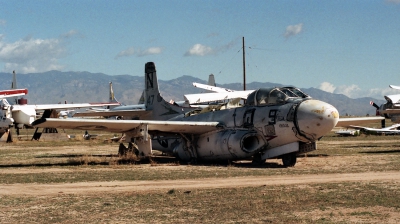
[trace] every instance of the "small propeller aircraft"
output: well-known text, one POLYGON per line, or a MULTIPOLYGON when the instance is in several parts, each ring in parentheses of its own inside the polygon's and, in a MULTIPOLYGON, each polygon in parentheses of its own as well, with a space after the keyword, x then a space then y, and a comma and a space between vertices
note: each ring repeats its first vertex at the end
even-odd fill
MULTIPOLYGON (((37 114, 42 111, 47 116, 51 116, 52 112, 56 110, 85 108, 92 107, 100 107, 108 105, 120 105, 116 102, 98 103, 92 103, 56 104, 40 104, 28 105, 26 99, 22 98, 20 99, 14 99, 15 102, 9 103, 9 101, 5 99, 1 99, 0 104, 0 117, 12 118, 15 127, 18 135, 19 135, 19 129, 26 128, 32 128, 31 123, 37 119, 37 114)), ((13 75, 12 88, 16 88, 16 75, 15 71, 13 71, 13 75)), ((18 90, 14 89, 12 90, 18 90)))
MULTIPOLYGON (((130 144, 127 149, 136 148, 139 156, 147 157, 152 155, 152 144, 151 137, 170 137, 174 139, 174 143, 163 142, 165 151, 172 153, 182 160, 186 161, 209 160, 239 160, 252 158, 254 162, 263 162, 267 159, 274 158, 281 158, 284 166, 294 166, 296 162, 296 155, 316 150, 316 142, 329 132, 338 124, 347 125, 373 121, 383 119, 370 117, 361 119, 351 118, 339 119, 339 114, 335 107, 327 103, 310 98, 301 97, 286 88, 262 88, 254 91, 247 97, 245 106, 232 108, 226 108, 221 105, 215 105, 208 108, 195 110, 191 108, 178 106, 165 101, 159 91, 155 65, 152 61, 145 64, 145 110, 136 112, 140 114, 145 113, 140 120, 110 120, 88 119, 63 119, 45 118, 39 119, 31 124, 35 127, 48 127, 68 129, 93 130, 98 130, 125 134, 125 141, 130 144), (290 95, 285 94, 290 91, 290 95)), ((120 149, 126 147, 121 142, 120 149)))
MULTIPOLYGON (((9 116, 5 116, 5 115, 0 113, 0 137, 4 135, 4 133, 9 133, 9 129, 13 126, 14 122, 14 120, 13 118, 9 116)), ((10 98, 25 95, 29 92, 28 91, 27 89, 14 89, 10 90, 4 90, 0 91, 0 101, 6 100, 4 99, 6 98, 10 98)), ((7 110, 10 108, 2 107, 2 110, 7 110)), ((9 139, 6 141, 11 141, 11 135, 8 135, 9 139)))

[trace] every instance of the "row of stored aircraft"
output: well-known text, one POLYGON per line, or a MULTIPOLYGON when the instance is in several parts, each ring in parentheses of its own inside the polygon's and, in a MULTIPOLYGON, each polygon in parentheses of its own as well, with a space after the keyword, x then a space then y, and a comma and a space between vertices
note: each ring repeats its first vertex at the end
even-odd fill
MULTIPOLYGON (((238 160, 251 158, 256 162, 263 162, 267 159, 274 158, 281 158, 284 166, 295 166, 297 155, 315 150, 317 147, 316 142, 336 126, 346 126, 354 124, 367 123, 383 119, 382 117, 346 118, 339 118, 339 113, 335 107, 325 102, 314 99, 295 87, 262 88, 248 92, 243 105, 234 105, 229 103, 196 107, 190 106, 181 106, 175 103, 167 102, 161 95, 159 90, 155 64, 149 61, 145 66, 144 107, 136 110, 121 110, 117 113, 113 111, 113 116, 128 116, 124 113, 127 113, 136 120, 79 119, 69 118, 64 119, 44 117, 33 122, 31 126, 38 127, 105 131, 115 133, 123 133, 128 147, 121 143, 118 152, 135 149, 140 157, 147 157, 152 155, 152 150, 156 149, 172 154, 185 161, 210 160, 238 160)), ((208 100, 218 100, 214 96, 203 101, 203 95, 193 101, 201 104, 208 100)))

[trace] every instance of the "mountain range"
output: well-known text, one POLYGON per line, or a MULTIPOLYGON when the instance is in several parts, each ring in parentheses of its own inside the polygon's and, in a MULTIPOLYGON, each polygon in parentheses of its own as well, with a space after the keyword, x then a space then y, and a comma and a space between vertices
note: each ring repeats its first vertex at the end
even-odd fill
MULTIPOLYGON (((100 73, 48 71, 43 73, 17 74, 17 88, 28 88, 28 95, 24 96, 28 101, 28 104, 38 104, 63 103, 107 102, 109 94, 109 82, 113 82, 113 87, 116 99, 122 103, 127 105, 132 104, 137 104, 144 88, 144 76, 120 75, 116 75, 112 76, 100 73)), ((312 97, 329 103, 337 108, 341 116, 347 115, 362 116, 375 114, 375 108, 368 103, 372 100, 379 105, 386 102, 384 99, 380 100, 368 97, 353 99, 341 94, 336 94, 330 93, 314 88, 299 88, 312 97)), ((168 102, 171 99, 178 101, 183 100, 183 94, 198 93, 203 91, 192 86, 192 82, 207 83, 208 76, 204 80, 190 76, 182 76, 178 78, 170 80, 163 80, 160 72, 158 75, 161 94, 168 102)), ((12 80, 12 73, 0 73, 0 77, 2 81, 0 84, 0 90, 10 89, 12 80)), ((279 87, 284 85, 282 84, 267 82, 253 82, 246 85, 247 90, 263 87, 279 87)), ((216 79, 217 86, 231 89, 242 90, 242 83, 219 84, 216 79)))

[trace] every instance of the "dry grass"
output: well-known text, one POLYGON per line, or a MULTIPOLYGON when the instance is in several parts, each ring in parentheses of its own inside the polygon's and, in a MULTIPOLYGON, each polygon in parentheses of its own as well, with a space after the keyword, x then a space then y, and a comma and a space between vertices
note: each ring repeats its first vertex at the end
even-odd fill
MULTIPOLYGON (((61 192, 55 195, 45 194, 36 196, 20 194, 0 196, 0 223, 67 223, 73 222, 99 223, 287 223, 400 223, 400 205, 399 182, 389 181, 358 181, 297 185, 261 185, 257 187, 236 187, 216 189, 189 189, 185 190, 173 188, 162 191, 134 191, 80 194, 68 194, 61 192)), ((24 184, 69 183, 157 180, 173 180, 211 178, 228 178, 246 176, 284 176, 314 174, 320 175, 341 173, 396 172, 400 169, 400 139, 396 136, 362 136, 351 138, 337 137, 333 134, 323 138, 319 143, 318 150, 299 158, 294 168, 283 168, 280 160, 268 160, 264 166, 254 166, 246 160, 240 163, 224 164, 182 165, 176 160, 155 159, 139 163, 133 154, 123 158, 117 156, 118 144, 105 142, 101 138, 89 141, 45 142, 17 141, 11 144, 0 144, 0 186, 24 184)))

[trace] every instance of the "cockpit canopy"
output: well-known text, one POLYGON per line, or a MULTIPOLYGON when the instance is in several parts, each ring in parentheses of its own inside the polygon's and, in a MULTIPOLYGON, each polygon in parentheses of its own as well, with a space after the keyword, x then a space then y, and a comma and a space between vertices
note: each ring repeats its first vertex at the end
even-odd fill
POLYGON ((277 87, 273 88, 261 88, 257 90, 256 90, 250 94, 249 95, 246 101, 246 105, 253 106, 268 105, 279 104, 283 104, 287 102, 288 100, 293 99, 299 99, 310 98, 310 97, 299 89, 294 87, 277 87))

